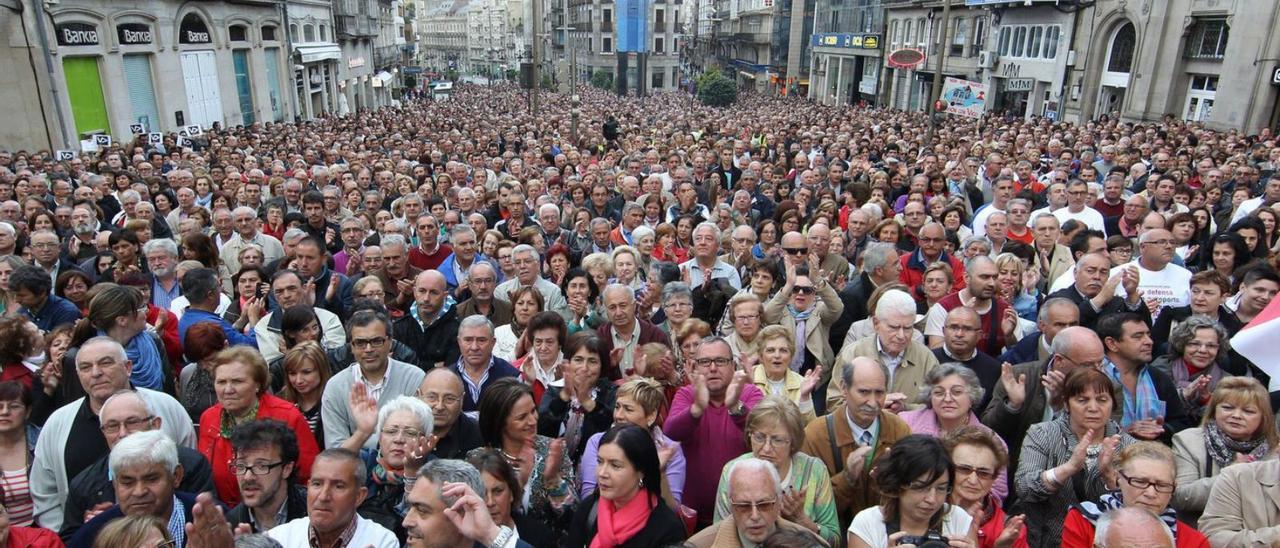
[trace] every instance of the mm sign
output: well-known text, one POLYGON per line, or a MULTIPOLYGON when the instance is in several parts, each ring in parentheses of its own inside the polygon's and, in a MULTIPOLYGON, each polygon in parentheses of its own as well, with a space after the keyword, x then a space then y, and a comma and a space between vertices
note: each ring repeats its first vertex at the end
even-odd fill
POLYGON ((987 93, 987 86, 982 83, 948 77, 945 81, 941 93, 941 100, 947 103, 946 113, 976 118, 982 116, 985 112, 987 93))

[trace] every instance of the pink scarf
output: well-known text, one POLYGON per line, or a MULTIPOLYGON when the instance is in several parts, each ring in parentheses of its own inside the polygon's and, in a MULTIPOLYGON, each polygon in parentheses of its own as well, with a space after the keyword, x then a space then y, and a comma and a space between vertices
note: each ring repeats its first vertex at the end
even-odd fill
POLYGON ((656 504, 647 491, 642 489, 630 501, 621 508, 616 508, 612 500, 599 499, 597 505, 597 533, 589 548, 611 548, 620 545, 630 539, 644 528, 652 511, 656 504))

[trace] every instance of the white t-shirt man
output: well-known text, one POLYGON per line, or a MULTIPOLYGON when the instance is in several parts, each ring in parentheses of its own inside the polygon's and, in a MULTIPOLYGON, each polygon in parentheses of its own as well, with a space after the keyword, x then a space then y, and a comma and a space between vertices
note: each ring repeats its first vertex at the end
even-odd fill
MULTIPOLYGON (((1139 260, 1135 260, 1130 263, 1113 268, 1110 272, 1110 276, 1116 276, 1131 265, 1137 266, 1139 271, 1139 288, 1144 301, 1155 300, 1159 302, 1159 306, 1152 314, 1153 320, 1163 308, 1183 306, 1189 304, 1191 272, 1183 267, 1170 263, 1159 271, 1153 271, 1143 268, 1139 260)), ((1116 287, 1115 295, 1125 299, 1127 295, 1122 283, 1116 287)))
POLYGON ((993 202, 980 208, 976 211, 972 220, 972 231, 974 236, 983 236, 987 233, 985 224, 988 217, 992 214, 997 212, 1002 213, 1006 213, 1005 211, 996 207, 993 202))
POLYGON ((1051 213, 1059 220, 1060 225, 1065 223, 1069 220, 1076 220, 1082 223, 1090 229, 1105 232, 1105 223, 1103 215, 1095 209, 1086 205, 1082 211, 1073 213, 1069 207, 1060 208, 1051 213))

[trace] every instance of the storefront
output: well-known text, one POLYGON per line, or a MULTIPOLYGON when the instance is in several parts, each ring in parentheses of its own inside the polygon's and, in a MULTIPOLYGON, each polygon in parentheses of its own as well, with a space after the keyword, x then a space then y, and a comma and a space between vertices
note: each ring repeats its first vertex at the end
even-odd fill
POLYGON ((875 105, 880 88, 879 75, 881 64, 881 34, 841 33, 822 33, 811 35, 812 61, 810 71, 816 84, 810 87, 810 97, 825 104, 854 104, 864 101, 875 105))

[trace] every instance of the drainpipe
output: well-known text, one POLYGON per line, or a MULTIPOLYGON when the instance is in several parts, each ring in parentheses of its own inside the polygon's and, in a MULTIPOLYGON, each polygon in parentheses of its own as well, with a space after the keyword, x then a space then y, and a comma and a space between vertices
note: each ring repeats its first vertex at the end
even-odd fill
MULTIPOLYGON (((32 0, 32 5, 36 8, 33 12, 42 55, 45 62, 47 72, 49 76, 49 89, 58 123, 59 133, 62 138, 61 144, 69 148, 79 148, 71 147, 72 143, 78 144, 78 134, 74 141, 68 141, 65 132, 67 126, 66 115, 63 109, 62 93, 55 76, 55 67, 50 49, 48 33, 44 21, 45 12, 39 4, 40 0, 32 0)), ((53 136, 49 134, 49 140, 53 142, 53 136)), ((25 12, 25 4, 23 6, 25 12)))

